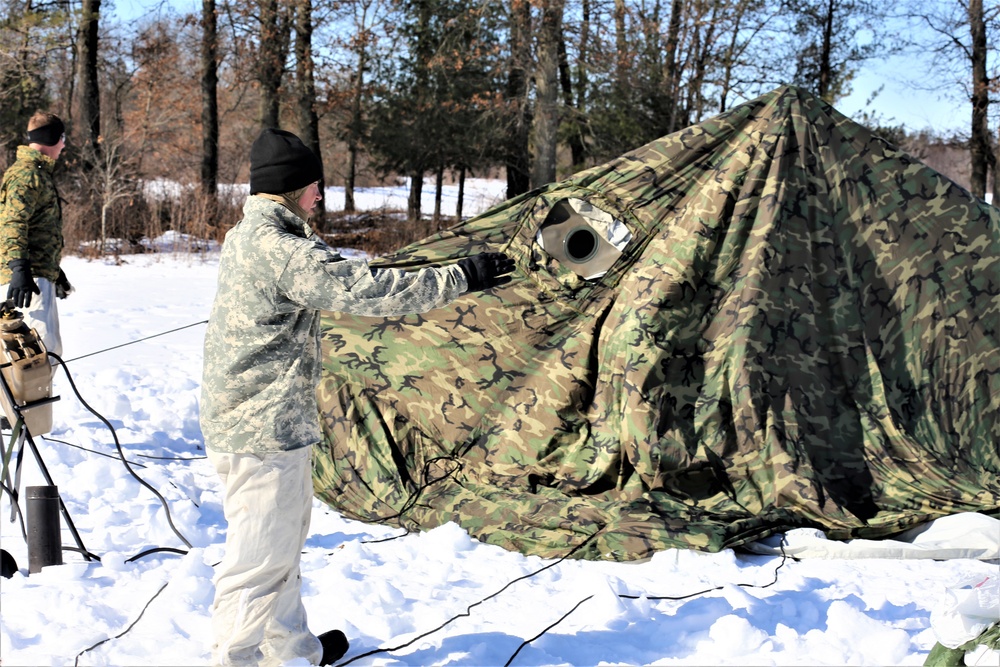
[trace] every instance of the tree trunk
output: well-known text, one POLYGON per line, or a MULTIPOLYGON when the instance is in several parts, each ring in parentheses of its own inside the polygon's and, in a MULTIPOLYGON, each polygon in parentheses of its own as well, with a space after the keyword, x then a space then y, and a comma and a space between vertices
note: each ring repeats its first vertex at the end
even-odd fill
POLYGON ((582 0, 581 5, 582 12, 578 50, 578 55, 576 83, 576 99, 575 110, 577 114, 577 123, 580 157, 579 162, 574 155, 574 163, 582 165, 586 159, 586 139, 587 133, 585 124, 583 120, 588 108, 589 80, 588 76, 589 60, 590 8, 590 0, 582 0))
POLYGON ((833 101, 830 96, 833 77, 832 66, 832 45, 834 18, 836 8, 836 0, 827 0, 826 16, 824 16, 822 45, 819 66, 818 96, 822 99, 829 102, 833 101))
POLYGON ((667 103, 669 107, 669 120, 666 131, 671 132, 678 129, 679 103, 678 94, 680 77, 679 54, 681 18, 684 7, 683 0, 672 0, 671 11, 665 48, 664 83, 667 89, 667 103))
POLYGON ((362 117, 362 105, 364 90, 364 78, 367 67, 367 45, 368 41, 367 16, 368 4, 362 6, 361 33, 358 37, 357 65, 352 87, 351 114, 346 137, 348 153, 348 158, 345 177, 345 198, 344 211, 350 213, 355 212, 356 208, 354 193, 360 140, 363 132, 362 117))
POLYGON ((260 40, 257 65, 257 79, 260 86, 259 119, 261 127, 280 127, 280 106, 279 91, 283 74, 285 57, 287 53, 289 39, 288 20, 280 11, 278 0, 259 0, 260 40))
MULTIPOLYGON (((431 26, 433 17, 433 8, 428 0, 415 2, 417 12, 416 16, 415 39, 410 47, 414 62, 414 82, 412 102, 418 113, 426 114, 436 103, 435 95, 437 91, 432 87, 431 62, 435 52, 431 26)), ((422 193, 424 172, 432 167, 433 161, 422 146, 408 161, 407 168, 411 179, 408 206, 408 219, 412 221, 420 221, 422 217, 422 193)), ((429 128, 426 123, 419 121, 415 125, 421 129, 420 135, 426 134, 429 128)))
POLYGON ((435 194, 433 218, 435 230, 437 229, 441 218, 441 209, 443 189, 444 166, 439 166, 436 171, 435 176, 435 194))
POLYGON ((461 222, 462 220, 464 197, 466 174, 466 167, 461 167, 459 172, 458 191, 456 206, 456 223, 461 222))
POLYGON ((568 124, 567 142, 570 148, 572 164, 574 171, 578 166, 582 165, 585 158, 581 117, 581 110, 576 107, 573 92, 571 71, 569 66, 565 38, 565 32, 560 28, 558 43, 559 69, 559 78, 563 96, 563 103, 569 118, 568 124))
MULTIPOLYGON (((202 108, 201 112, 202 134, 202 149, 200 175, 200 189, 210 208, 214 210, 217 193, 218 173, 218 143, 219 133, 217 87, 218 82, 217 67, 217 24, 215 0, 203 0, 202 4, 201 75, 201 88, 202 108)), ((210 209, 209 216, 213 216, 210 209)))
POLYGON ((88 146, 92 151, 92 157, 84 159, 86 163, 93 165, 98 162, 100 154, 101 120, 100 109, 100 94, 98 82, 98 67, 100 0, 83 0, 78 34, 79 70, 78 77, 79 83, 78 126, 83 133, 80 142, 81 147, 88 146))
POLYGON ((353 213, 357 210, 357 206, 354 202, 354 189, 355 175, 358 170, 358 147, 349 145, 347 148, 347 172, 344 176, 344 213, 353 213))
POLYGON ((558 53, 562 24, 564 0, 548 0, 543 3, 541 28, 537 43, 537 67, 535 79, 536 89, 536 110, 533 123, 535 151, 532 175, 532 187, 537 188, 556 180, 556 165, 559 119, 559 95, 558 80, 559 60, 558 53))
POLYGON ((410 187, 408 201, 407 216, 408 220, 415 221, 419 221, 421 217, 421 208, 423 177, 423 173, 419 170, 410 173, 410 187))
POLYGON ((722 81, 720 85, 720 102, 719 113, 724 113, 727 109, 727 100, 731 87, 733 74, 737 60, 737 47, 741 31, 741 26, 744 15, 744 6, 741 2, 737 8, 736 8, 730 35, 731 35, 729 44, 724 53, 722 81))
MULTIPOLYGON (((712 60, 715 56, 716 29, 718 25, 718 14, 719 2, 711 2, 712 6, 698 49, 691 49, 696 59, 694 67, 694 72, 688 85, 689 95, 687 106, 689 113, 688 122, 696 122, 700 120, 705 110, 705 102, 704 95, 706 75, 712 60)), ((698 11, 700 16, 704 16, 705 8, 704 1, 698 3, 698 11)), ((700 29, 696 34, 701 35, 700 29)))
POLYGON ((358 56, 357 70, 355 76, 352 96, 351 113, 351 118, 347 136, 348 160, 345 177, 345 198, 344 211, 353 214, 356 210, 355 196, 357 161, 361 128, 361 109, 366 61, 366 53, 364 44, 361 44, 358 56))
POLYGON ((357 210, 354 196, 356 177, 358 149, 356 145, 349 145, 348 150, 348 158, 345 177, 345 191, 344 212, 349 213, 353 213, 357 210))
POLYGON ((992 184, 992 198, 991 202, 993 206, 1000 208, 1000 126, 998 126, 996 137, 996 141, 994 145, 995 151, 993 155, 992 170, 993 177, 992 184))
POLYGON ((367 64, 367 57, 365 46, 361 44, 358 56, 358 62, 354 80, 351 107, 351 117, 347 135, 348 157, 347 172, 345 178, 345 202, 344 211, 353 213, 356 209, 354 194, 360 138, 363 130, 362 125, 362 102, 364 87, 364 75, 367 64))
MULTIPOLYGON (((297 90, 297 109, 299 136, 305 145, 313 151, 322 165, 322 153, 319 137, 318 116, 316 112, 316 93, 314 77, 314 63, 312 55, 312 0, 296 0, 295 47, 297 90)), ((325 198, 318 202, 312 218, 317 229, 321 231, 325 230, 325 198)), ((325 180, 321 175, 320 182, 320 192, 325 193, 325 180)))
POLYGON ((527 192, 530 186, 530 165, 528 131, 531 117, 527 93, 527 66, 530 59, 530 38, 531 6, 529 0, 511 0, 509 20, 511 60, 506 87, 506 100, 510 110, 509 125, 507 135, 505 162, 507 183, 506 195, 508 199, 527 192))
POLYGON ((108 204, 104 202, 101 207, 101 217, 100 250, 100 254, 103 258, 105 254, 107 231, 106 229, 107 225, 107 216, 108 204))
POLYGON ((620 91, 624 91, 627 83, 630 60, 628 53, 625 17, 625 5, 624 0, 614 0, 613 18, 615 27, 616 45, 615 76, 615 82, 620 91))
POLYGON ((982 0, 969 0, 968 7, 969 24, 971 33, 972 95, 972 122, 970 140, 971 174, 970 179, 970 190, 976 197, 985 198, 988 166, 991 154, 990 137, 988 125, 989 91, 989 79, 987 75, 987 40, 982 0))

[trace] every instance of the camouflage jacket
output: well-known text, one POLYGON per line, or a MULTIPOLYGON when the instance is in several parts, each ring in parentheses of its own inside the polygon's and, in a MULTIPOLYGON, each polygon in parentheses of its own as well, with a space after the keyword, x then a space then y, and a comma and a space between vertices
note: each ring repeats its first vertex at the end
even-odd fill
POLYGON ((9 260, 23 258, 29 259, 34 277, 44 277, 54 282, 58 278, 63 242, 61 207, 52 175, 55 167, 55 160, 28 146, 18 146, 16 161, 5 171, 0 189, 0 284, 8 284, 12 278, 8 265, 9 260))
POLYGON ((344 259, 313 233, 305 222, 278 203, 253 195, 245 202, 243 219, 226 235, 220 259, 217 291, 206 332, 200 420, 207 447, 220 452, 259 453, 301 448, 321 441, 316 394, 321 366, 319 331, 321 309, 368 316, 390 316, 423 312, 448 304, 467 290, 465 275, 458 266, 432 267, 413 272, 396 269, 370 269, 366 260, 344 259))

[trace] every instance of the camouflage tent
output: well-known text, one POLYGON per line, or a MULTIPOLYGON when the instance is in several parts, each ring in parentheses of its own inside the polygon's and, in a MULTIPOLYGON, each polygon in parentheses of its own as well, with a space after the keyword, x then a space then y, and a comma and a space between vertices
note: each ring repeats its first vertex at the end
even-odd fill
POLYGON ((582 558, 629 560, 674 547, 716 551, 797 526, 818 526, 835 539, 887 536, 936 517, 963 511, 1000 513, 1000 212, 798 88, 784 87, 703 123, 663 138, 605 164, 512 200, 385 259, 401 268, 443 263, 487 249, 504 250, 518 262, 515 280, 504 288, 468 296, 432 314, 383 320, 330 314, 324 321, 324 376, 319 392, 325 441, 316 451, 314 477, 316 496, 349 517, 423 530, 454 520, 481 541, 532 554, 582 558))

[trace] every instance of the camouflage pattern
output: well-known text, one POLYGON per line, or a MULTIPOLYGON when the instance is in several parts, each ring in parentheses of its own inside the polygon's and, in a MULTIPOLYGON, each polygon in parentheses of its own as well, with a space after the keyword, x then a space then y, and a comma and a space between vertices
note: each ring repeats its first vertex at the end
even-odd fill
POLYGON ((206 446, 218 452, 257 453, 292 450, 320 442, 315 391, 320 376, 319 337, 320 309, 372 316, 392 316, 422 312, 446 304, 467 290, 464 274, 458 267, 440 267, 411 272, 393 269, 372 270, 365 260, 346 260, 326 245, 303 220, 281 205, 264 197, 250 196, 244 205, 244 218, 227 233, 221 253, 217 292, 206 332, 200 419, 206 446))
POLYGON ((53 178, 56 161, 29 146, 18 146, 16 161, 5 171, 0 189, 0 284, 8 284, 13 277, 7 265, 11 259, 30 259, 33 277, 43 277, 55 283, 58 278, 63 241, 60 199, 53 178))
POLYGON ((800 89, 783 87, 720 115, 545 188, 526 194, 386 259, 391 265, 412 267, 444 262, 484 250, 504 250, 518 261, 513 282, 484 296, 469 296, 430 314, 378 320, 327 313, 322 322, 324 375, 319 390, 324 442, 315 452, 314 488, 319 498, 349 517, 424 530, 454 520, 479 540, 543 557, 566 556, 618 560, 641 559, 667 547, 717 551, 800 525, 821 528, 833 539, 882 537, 950 513, 1000 511, 1000 212, 800 89), (600 279, 585 281, 540 250, 534 238, 555 203, 568 198, 583 199, 625 223, 634 235, 613 267, 600 279))

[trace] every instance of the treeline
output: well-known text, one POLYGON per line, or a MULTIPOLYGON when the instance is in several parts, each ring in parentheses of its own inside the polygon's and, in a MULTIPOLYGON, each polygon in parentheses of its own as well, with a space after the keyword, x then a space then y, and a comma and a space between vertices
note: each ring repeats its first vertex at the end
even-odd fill
MULTIPOLYGON (((246 181, 249 145, 261 127, 278 126, 296 132, 324 161, 326 183, 345 187, 344 213, 354 212, 354 189, 392 177, 410 179, 409 220, 419 219, 423 180, 433 176, 438 196, 446 180, 486 174, 507 177, 507 196, 515 196, 704 119, 786 82, 802 86, 834 104, 851 90, 852 82, 867 62, 915 49, 935 56, 922 80, 973 102, 967 138, 970 189, 979 196, 998 191, 995 99, 1000 91, 996 60, 1000 3, 981 0, 914 1, 912 5, 864 0, 279 0, 202 0, 199 12, 181 13, 166 3, 135 19, 121 20, 107 0, 0 0, 0 163, 10 162, 33 110, 50 109, 68 121, 69 141, 60 171, 69 235, 79 242, 138 238, 170 229, 205 237, 217 236, 239 216, 226 185, 246 181), (175 197, 150 196, 154 185, 179 189, 175 197)), ((860 119, 905 148, 907 132, 874 114, 860 119)))

